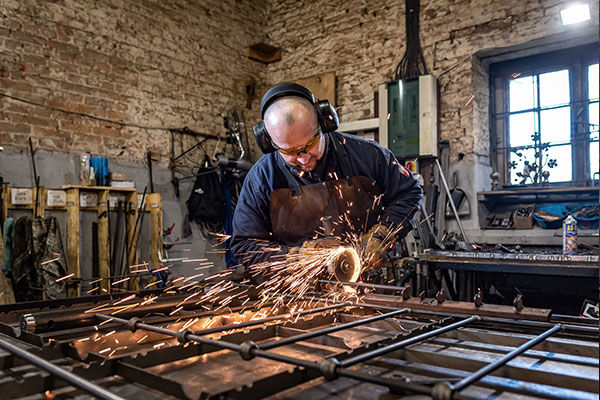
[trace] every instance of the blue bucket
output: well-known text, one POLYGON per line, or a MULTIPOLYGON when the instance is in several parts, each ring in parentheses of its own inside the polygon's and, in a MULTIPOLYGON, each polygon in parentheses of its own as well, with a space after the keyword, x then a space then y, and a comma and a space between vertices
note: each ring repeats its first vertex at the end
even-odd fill
POLYGON ((537 208, 533 215, 533 219, 544 229, 556 229, 562 227, 562 222, 566 216, 569 212, 568 208, 562 205, 551 204, 553 205, 548 205, 537 208), (556 216, 560 218, 554 219, 547 219, 542 216, 536 215, 538 211, 543 211, 556 216))
POLYGON ((90 166, 94 168, 96 182, 98 186, 108 186, 108 179, 109 175, 108 164, 108 159, 105 157, 91 157, 90 162, 90 166))
POLYGON ((573 208, 571 212, 573 216, 577 221, 579 229, 598 229, 599 225, 599 217, 597 214, 593 217, 588 218, 582 217, 576 217, 576 211, 584 207, 593 206, 598 206, 598 203, 585 203, 573 208))

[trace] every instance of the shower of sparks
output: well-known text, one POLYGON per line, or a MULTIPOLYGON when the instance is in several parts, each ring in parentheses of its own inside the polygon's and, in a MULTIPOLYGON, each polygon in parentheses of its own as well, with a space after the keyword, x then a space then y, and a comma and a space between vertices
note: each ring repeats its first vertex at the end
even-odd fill
MULTIPOLYGON (((89 309, 85 313, 104 313, 121 317, 160 315, 164 317, 173 317, 166 327, 177 330, 190 329, 194 331, 209 329, 213 326, 234 326, 243 322, 261 319, 275 315, 282 316, 268 323, 296 322, 301 317, 301 311, 321 307, 325 303, 359 303, 362 295, 373 289, 358 290, 339 284, 328 285, 325 289, 317 282, 322 279, 334 279, 332 267, 341 255, 348 252, 359 268, 349 281, 359 281, 370 269, 378 267, 380 262, 376 254, 393 249, 395 236, 403 227, 403 223, 389 231, 379 242, 380 248, 367 255, 365 243, 369 239, 366 225, 355 226, 348 212, 331 221, 334 226, 353 227, 340 237, 335 237, 337 244, 331 247, 306 246, 284 254, 276 243, 263 239, 251 239, 256 246, 244 254, 235 254, 240 261, 247 264, 258 255, 266 256, 266 261, 258 262, 246 267, 245 274, 241 281, 233 281, 235 268, 224 270, 209 276, 203 270, 215 267, 214 263, 205 258, 184 260, 201 272, 188 277, 178 276, 166 282, 163 287, 163 295, 153 295, 142 297, 138 294, 127 295, 119 300, 106 302, 89 309), (197 318, 189 313, 208 311, 213 316, 197 318), (232 307, 237 307, 240 314, 222 315, 228 312, 233 314, 232 307), (160 307, 164 295, 168 299, 164 308, 160 307), (220 318, 212 317, 221 314, 220 318)), ((141 346, 151 346, 156 349, 177 344, 176 340, 164 341, 164 337, 155 337, 142 333, 128 340, 126 336, 119 336, 113 331, 103 335, 97 328, 112 321, 108 319, 94 325, 95 333, 84 343, 97 343, 98 353, 119 357, 129 347, 118 341, 126 342, 130 347, 141 346)), ((151 267, 147 262, 129 266, 130 273, 168 271, 173 265, 151 267)), ((224 253, 226 242, 230 239, 229 235, 215 234, 216 248, 205 253, 224 253)), ((364 210, 367 221, 370 214, 378 214, 377 209, 381 207, 381 196, 376 196, 370 209, 364 210)), ((144 285, 149 288, 163 283, 160 279, 144 285)), ((319 230, 314 239, 324 238, 324 232, 319 230)), ((111 283, 115 285, 131 278, 127 278, 111 283)), ((235 328, 220 333, 234 332, 235 328)), ((68 279, 72 274, 61 279, 68 279)))
POLYGON ((71 274, 64 276, 55 280, 55 282, 58 282, 69 278, 75 275, 73 274, 75 273, 71 273, 71 274))

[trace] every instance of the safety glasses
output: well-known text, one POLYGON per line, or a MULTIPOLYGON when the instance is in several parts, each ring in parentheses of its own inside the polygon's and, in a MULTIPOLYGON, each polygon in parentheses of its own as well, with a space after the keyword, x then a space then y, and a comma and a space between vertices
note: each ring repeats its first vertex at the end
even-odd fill
POLYGON ((319 129, 311 139, 303 146, 297 148, 291 149, 284 149, 276 147, 279 152, 284 155, 291 156, 298 156, 302 153, 307 153, 312 150, 319 141, 320 140, 321 130, 319 129))

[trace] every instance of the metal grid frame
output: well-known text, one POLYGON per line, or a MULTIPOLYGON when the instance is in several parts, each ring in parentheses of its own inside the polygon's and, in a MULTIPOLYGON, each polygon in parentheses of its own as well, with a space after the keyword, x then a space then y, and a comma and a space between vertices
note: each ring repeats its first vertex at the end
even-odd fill
MULTIPOLYGON (((259 398, 320 377, 330 381, 340 378, 348 378, 385 387, 395 394, 416 393, 428 395, 436 399, 469 399, 474 398, 462 391, 478 382, 511 392, 546 398, 566 399, 585 398, 587 392, 567 391, 553 393, 537 385, 510 386, 489 374, 558 333, 564 336, 581 337, 598 336, 598 327, 580 326, 567 323, 507 319, 493 316, 469 315, 444 312, 441 308, 420 310, 383 304, 341 302, 312 309, 196 331, 185 330, 177 331, 153 325, 135 316, 127 319, 99 313, 92 314, 97 321, 109 321, 111 325, 135 331, 151 332, 175 339, 184 346, 169 347, 166 351, 153 350, 153 359, 148 358, 134 362, 130 359, 110 359, 90 354, 87 365, 76 365, 70 372, 45 360, 50 354, 46 347, 37 354, 25 351, 7 340, 0 338, 0 348, 101 399, 122 399, 90 381, 117 375, 125 379, 152 387, 177 398, 189 397, 181 386, 145 369, 149 365, 184 359, 188 357, 226 350, 237 353, 244 361, 260 358, 290 365, 295 369, 286 378, 286 384, 276 384, 276 377, 262 378, 253 383, 253 388, 244 392, 228 391, 217 395, 226 397, 259 398), (491 324, 507 329, 542 330, 492 362, 482 364, 474 371, 436 371, 443 376, 433 385, 399 380, 358 371, 353 367, 379 360, 390 362, 386 355, 432 339, 440 340, 440 335, 484 324, 491 324), (408 315, 435 316, 434 322, 422 326, 406 335, 399 334, 317 362, 281 354, 273 351, 282 347, 323 337, 355 328, 408 315), (266 323, 294 319, 301 322, 297 326, 304 328, 302 333, 291 335, 278 340, 256 344, 277 335, 276 328, 283 324, 268 325, 269 329, 264 329, 266 323), (322 316, 328 313, 354 310, 371 310, 385 313, 356 319, 342 324, 335 324, 335 318, 328 319, 322 316), (330 326, 323 328, 307 330, 300 317, 310 317, 330 326), (218 339, 210 339, 205 335, 228 332, 235 329, 236 333, 226 334, 218 339), (247 332, 239 331, 246 328, 252 328, 247 332)), ((53 352, 53 356, 69 354, 76 359, 75 351, 67 345, 53 352)), ((402 304, 411 300, 387 295, 389 304, 402 304)), ((595 360, 576 360, 572 362, 597 368, 599 361, 595 360)), ((326 299, 314 298, 324 304, 328 303, 326 299)), ((402 367, 415 369, 415 365, 402 367)), ((374 296, 376 302, 382 298, 374 296)), ((420 304, 428 303, 420 299, 420 304)))

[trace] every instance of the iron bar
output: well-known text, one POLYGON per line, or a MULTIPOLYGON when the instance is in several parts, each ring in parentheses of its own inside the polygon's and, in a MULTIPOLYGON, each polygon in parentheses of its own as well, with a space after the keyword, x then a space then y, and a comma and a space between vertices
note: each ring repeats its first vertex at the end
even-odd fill
POLYGON ((338 375, 350 377, 364 381, 384 385, 394 390, 408 390, 423 393, 424 388, 418 385, 396 382, 391 381, 353 371, 347 371, 337 366, 341 365, 337 361, 327 360, 320 364, 310 361, 287 356, 267 351, 259 348, 253 342, 245 342, 240 345, 220 340, 214 340, 193 334, 189 331, 175 331, 146 324, 135 319, 127 320, 97 313, 95 316, 100 319, 107 320, 129 326, 131 330, 141 329, 170 336, 177 338, 180 342, 193 341, 223 349, 237 351, 244 360, 250 360, 256 356, 318 371, 329 380, 335 379, 338 375), (326 366, 333 366, 333 370, 329 370, 326 366))
POLYGON ((25 360, 35 366, 67 382, 80 389, 101 399, 108 400, 126 400, 121 397, 112 393, 105 389, 77 375, 63 369, 46 360, 31 353, 5 340, 0 338, 0 347, 12 354, 25 360))
POLYGON ((177 338, 180 342, 193 341, 223 349, 235 351, 239 353, 244 358, 246 352, 249 357, 258 356, 286 363, 309 368, 314 368, 319 369, 319 365, 315 363, 278 354, 272 353, 257 349, 256 347, 246 346, 220 340, 215 340, 196 335, 188 331, 175 331, 146 324, 137 320, 127 320, 98 313, 94 315, 100 319, 107 320, 129 326, 135 329, 141 329, 177 338))
POLYGON ((563 327, 559 323, 553 327, 515 349, 499 359, 478 370, 455 384, 448 385, 452 391, 460 391, 482 378, 484 376, 489 374, 507 363, 532 347, 543 341, 563 327))
POLYGON ((388 387, 396 393, 403 392, 401 391, 409 390, 413 392, 427 395, 431 395, 431 389, 430 387, 413 383, 406 383, 399 380, 394 380, 394 381, 374 375, 370 375, 352 370, 343 369, 339 369, 335 372, 340 376, 341 376, 388 387))
POLYGON ((238 329, 258 325, 269 322, 282 319, 283 318, 290 318, 332 310, 348 306, 342 303, 329 306, 289 313, 277 315, 271 317, 243 322, 244 323, 233 324, 217 327, 202 330, 193 332, 197 335, 205 335, 218 332, 226 331, 232 329, 238 329))
POLYGON ((384 319, 390 318, 403 313, 410 312, 411 310, 407 308, 396 310, 388 313, 362 319, 339 325, 331 326, 327 328, 309 332, 268 343, 260 346, 260 349, 267 350, 278 347, 310 339, 316 337, 325 335, 342 330, 378 321, 384 319))
MULTIPOLYGON (((588 392, 578 391, 561 387, 554 387, 538 383, 519 381, 515 379, 492 376, 487 376, 482 378, 478 385, 491 388, 498 392, 503 391, 531 396, 535 398, 539 398, 559 400, 597 400, 598 396, 588 392)), ((469 372, 464 370, 438 366, 431 363, 429 365, 401 360, 384 358, 382 362, 406 372, 428 376, 447 376, 447 380, 452 379, 459 380, 469 375, 469 372)), ((462 396, 458 393, 454 393, 452 398, 456 400, 462 396)))
POLYGON ((402 292, 410 288, 406 286, 397 286, 377 284, 357 282, 347 282, 327 280, 319 280, 318 283, 325 283, 338 284, 346 286, 360 287, 378 289, 387 290, 398 291, 402 292))
POLYGON ((471 316, 471 317, 443 327, 397 342, 347 359, 339 363, 343 367, 349 367, 359 363, 399 349, 415 343, 423 341, 430 338, 465 325, 475 320, 479 320, 480 316, 471 316))

